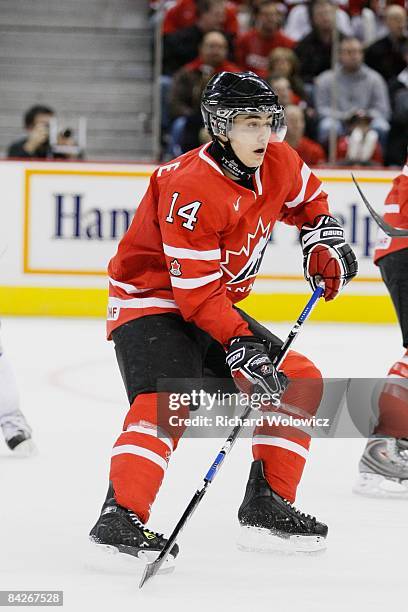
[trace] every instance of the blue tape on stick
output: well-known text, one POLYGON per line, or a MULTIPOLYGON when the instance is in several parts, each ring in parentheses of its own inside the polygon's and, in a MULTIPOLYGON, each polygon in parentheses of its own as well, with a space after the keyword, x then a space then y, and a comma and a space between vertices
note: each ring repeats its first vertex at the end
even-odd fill
POLYGON ((210 482, 211 482, 215 475, 218 469, 218 468, 224 459, 225 458, 225 454, 224 452, 220 452, 217 456, 214 462, 204 478, 205 481, 210 482))

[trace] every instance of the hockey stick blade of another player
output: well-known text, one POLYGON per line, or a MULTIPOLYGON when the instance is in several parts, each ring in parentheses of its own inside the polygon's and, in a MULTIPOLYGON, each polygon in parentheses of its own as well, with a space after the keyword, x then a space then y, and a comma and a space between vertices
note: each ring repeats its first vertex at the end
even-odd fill
POLYGON ((377 224, 384 232, 386 234, 391 237, 408 237, 408 229, 398 229, 385 222, 383 218, 377 213, 368 201, 361 189, 358 183, 353 174, 351 174, 354 183, 364 203, 374 220, 377 224))
MULTIPOLYGON (((139 587, 140 588, 150 579, 159 572, 160 568, 166 560, 179 535, 197 507, 220 468, 226 456, 232 448, 242 428, 242 424, 250 414, 252 410, 251 406, 248 406, 240 418, 239 423, 233 429, 204 478, 204 486, 196 491, 187 507, 157 558, 152 562, 146 565, 139 587)), ((314 291, 312 295, 286 339, 273 362, 276 368, 281 364, 299 332, 301 327, 308 317, 319 299, 324 294, 324 289, 319 285, 314 291)))

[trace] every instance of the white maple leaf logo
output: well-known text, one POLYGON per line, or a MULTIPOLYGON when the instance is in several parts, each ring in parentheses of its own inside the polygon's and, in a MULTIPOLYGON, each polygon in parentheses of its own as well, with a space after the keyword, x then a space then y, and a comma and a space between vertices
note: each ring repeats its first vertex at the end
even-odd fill
POLYGON ((245 244, 237 251, 226 250, 225 255, 225 259, 220 264, 221 269, 232 279, 227 282, 227 285, 241 282, 257 275, 271 234, 271 221, 265 227, 261 216, 258 221, 257 227, 254 233, 249 233, 245 244), (241 269, 237 272, 233 272, 228 268, 233 266, 234 258, 242 258, 243 255, 246 260, 241 269))

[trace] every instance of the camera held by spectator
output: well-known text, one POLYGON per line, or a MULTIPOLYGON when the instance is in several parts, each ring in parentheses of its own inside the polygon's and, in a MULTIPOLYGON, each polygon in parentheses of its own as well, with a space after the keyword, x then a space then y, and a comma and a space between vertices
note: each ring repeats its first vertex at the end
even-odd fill
POLYGON ((30 159, 51 159, 55 158, 68 159, 75 159, 83 157, 86 145, 86 119, 81 117, 78 121, 77 139, 74 135, 74 129, 59 125, 53 109, 47 106, 37 105, 28 109, 24 116, 24 127, 26 131, 26 136, 10 144, 7 153, 7 158, 30 159))
POLYGON ((54 116, 50 121, 50 145, 53 158, 70 159, 79 159, 83 158, 86 146, 86 118, 80 117, 77 122, 78 126, 76 130, 70 126, 76 123, 73 119, 68 123, 69 127, 61 127, 61 122, 54 116))
POLYGON ((381 149, 379 145, 378 133, 371 127, 372 118, 365 110, 353 110, 346 122, 348 134, 339 140, 338 147, 338 158, 344 158, 346 164, 353 164, 368 165, 374 162, 382 163, 381 149))

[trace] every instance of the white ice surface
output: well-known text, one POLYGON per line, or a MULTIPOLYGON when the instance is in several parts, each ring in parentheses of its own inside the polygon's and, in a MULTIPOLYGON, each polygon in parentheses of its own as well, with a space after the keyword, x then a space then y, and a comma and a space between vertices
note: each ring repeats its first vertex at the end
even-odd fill
MULTIPOLYGON (((85 568, 87 533, 97 517, 106 491, 110 449, 119 432, 126 409, 126 400, 111 344, 104 341, 103 321, 27 319, 4 319, 1 338, 17 372, 23 409, 33 428, 40 455, 24 460, 14 458, 0 440, 0 589, 64 589, 64 610, 75 611, 159 612, 176 611, 250 611, 299 612, 365 610, 407 609, 408 502, 364 499, 350 493, 364 441, 360 439, 314 440, 296 505, 329 524, 329 548, 324 554, 314 557, 291 557, 239 552, 235 546, 237 527, 236 512, 242 498, 251 459, 250 440, 239 440, 183 535, 175 573, 157 577, 140 592, 138 587, 141 571, 133 576, 97 573, 85 568)), ((392 326, 320 326, 307 323, 295 347, 315 360, 326 376, 383 376, 392 362, 401 354, 399 329, 392 326)), ((219 449, 222 441, 190 439, 183 442, 173 457, 149 524, 155 530, 170 532, 219 449)), ((289 325, 270 326, 282 338, 289 330, 289 325)))

